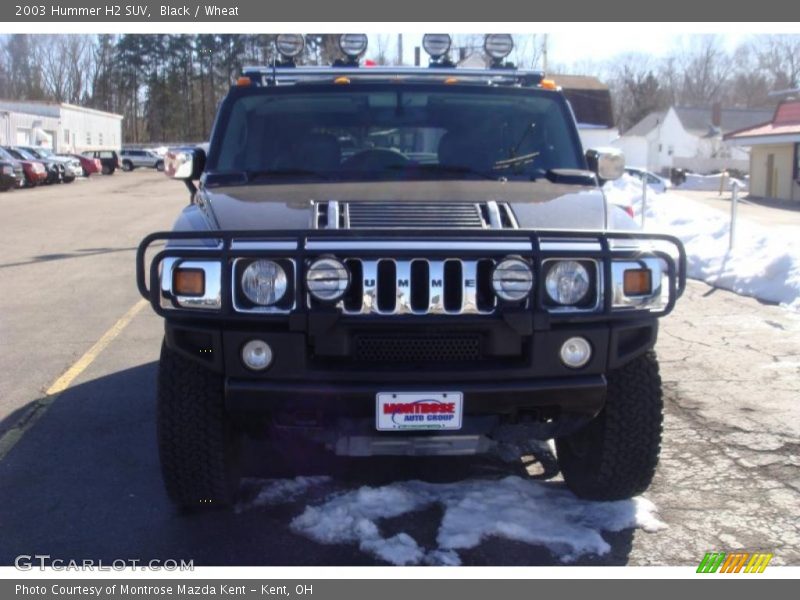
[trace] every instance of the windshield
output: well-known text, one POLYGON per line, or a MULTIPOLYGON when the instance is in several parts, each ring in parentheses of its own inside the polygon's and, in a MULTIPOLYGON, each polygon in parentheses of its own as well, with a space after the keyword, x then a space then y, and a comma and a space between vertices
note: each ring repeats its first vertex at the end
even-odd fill
POLYGON ((463 178, 534 180, 554 168, 584 168, 579 142, 566 102, 554 93, 535 90, 465 87, 446 89, 430 86, 402 87, 384 85, 357 90, 335 86, 290 89, 256 90, 229 99, 223 108, 211 148, 208 167, 209 173, 242 175, 245 181, 274 182, 309 179, 342 180, 390 180, 463 178))
POLYGON ((16 148, 11 152, 22 157, 20 158, 31 160, 36 160, 39 158, 32 154, 32 153, 21 148, 16 148))

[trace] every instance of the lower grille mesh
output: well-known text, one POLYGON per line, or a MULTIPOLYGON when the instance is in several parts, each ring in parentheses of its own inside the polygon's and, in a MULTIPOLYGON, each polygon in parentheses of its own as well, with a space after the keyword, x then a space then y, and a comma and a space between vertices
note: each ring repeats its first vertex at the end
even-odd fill
POLYGON ((463 362, 476 361, 482 359, 480 335, 430 336, 432 335, 400 336, 372 335, 357 335, 355 339, 355 348, 354 357, 356 361, 369 362, 406 363, 413 362, 463 362))

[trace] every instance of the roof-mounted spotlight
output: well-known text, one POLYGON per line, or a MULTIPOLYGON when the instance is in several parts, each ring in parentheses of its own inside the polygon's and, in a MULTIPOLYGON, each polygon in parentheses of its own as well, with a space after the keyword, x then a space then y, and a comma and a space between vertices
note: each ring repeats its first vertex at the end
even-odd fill
POLYGON ((493 67, 497 67, 502 66, 502 62, 512 51, 514 47, 513 37, 509 34, 486 34, 484 41, 484 50, 491 59, 493 67))
POLYGON ((450 63, 448 56, 451 45, 451 37, 447 34, 424 34, 422 44, 425 51, 431 58, 431 65, 446 65, 450 63))
POLYGON ((341 51, 347 58, 347 64, 354 65, 358 65, 358 58, 366 52, 368 43, 368 39, 366 34, 342 34, 339 38, 339 46, 341 51))
POLYGON ((281 56, 283 64, 294 65, 294 59, 303 52, 305 45, 304 35, 300 34, 279 34, 276 38, 275 42, 277 50, 281 56))

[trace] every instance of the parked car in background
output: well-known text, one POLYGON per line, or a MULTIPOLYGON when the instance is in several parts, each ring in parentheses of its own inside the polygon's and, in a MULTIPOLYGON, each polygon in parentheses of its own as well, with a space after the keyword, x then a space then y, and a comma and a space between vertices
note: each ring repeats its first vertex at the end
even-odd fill
POLYGON ((76 177, 81 175, 82 172, 77 162, 73 159, 57 155, 51 149, 39 146, 21 146, 22 149, 45 161, 51 161, 57 165, 59 169, 59 180, 56 182, 72 183, 76 177))
POLYGON ((82 153, 84 157, 99 159, 101 163, 101 173, 105 175, 110 175, 114 173, 117 168, 120 168, 120 164, 119 157, 116 151, 110 150, 112 151, 87 151, 82 153))
POLYGON ((145 149, 138 149, 122 148, 120 156, 121 168, 125 171, 131 171, 138 167, 142 167, 153 168, 159 171, 163 171, 164 167, 164 162, 163 158, 153 151, 145 149))
POLYGON ((26 180, 24 172, 23 162, 13 156, 2 148, 0 148, 0 161, 11 164, 14 172, 14 176, 16 180, 16 184, 15 187, 24 187, 26 180))
POLYGON ((637 167, 629 167, 625 166, 625 172, 629 175, 635 177, 641 181, 646 178, 648 187, 652 190, 658 193, 664 193, 671 187, 671 183, 666 179, 659 176, 653 173, 637 167))
POLYGON ((12 160, 16 160, 20 163, 23 173, 23 179, 19 187, 32 187, 45 182, 47 178, 47 173, 46 168, 43 162, 36 160, 26 160, 23 155, 8 147, 0 147, 0 159, 12 160))
POLYGON ((62 174, 64 173, 64 166, 52 160, 48 160, 36 155, 36 154, 18 146, 8 147, 7 145, 6 149, 21 160, 28 160, 40 162, 44 166, 45 174, 45 179, 40 183, 60 183, 62 174))
POLYGON ((83 176, 88 178, 93 174, 102 172, 102 165, 100 159, 92 158, 79 154, 65 154, 61 156, 68 156, 77 160, 80 164, 83 176))
POLYGON ((17 178, 15 172, 15 164, 10 161, 0 160, 0 192, 5 192, 17 187, 17 178))

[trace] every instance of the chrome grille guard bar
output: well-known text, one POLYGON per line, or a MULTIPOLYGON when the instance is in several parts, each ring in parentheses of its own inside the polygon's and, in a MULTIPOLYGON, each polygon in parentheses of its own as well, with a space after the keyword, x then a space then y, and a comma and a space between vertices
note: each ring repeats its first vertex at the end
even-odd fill
MULTIPOLYGON (((424 230, 381 230, 379 234, 353 230, 309 230, 185 231, 152 233, 144 238, 137 249, 136 260, 137 287, 159 315, 173 318, 275 321, 284 320, 291 315, 245 314, 234 311, 232 293, 232 268, 221 268, 221 307, 215 310, 176 307, 165 309, 162 305, 159 266, 167 258, 183 260, 214 260, 229 266, 236 257, 294 259, 297 265, 295 294, 304 299, 306 295, 303 273, 306 260, 326 254, 346 253, 348 257, 411 259, 464 258, 483 258, 498 259, 510 255, 520 256, 531 261, 535 285, 527 313, 548 315, 552 321, 595 321, 637 318, 668 315, 685 289, 687 265, 685 250, 681 241, 671 235, 620 231, 609 231, 491 230, 440 230, 434 234, 424 230), (545 306, 542 262, 548 259, 582 258, 600 261, 602 279, 607 282, 612 281, 612 260, 635 260, 648 257, 664 260, 669 292, 666 306, 657 312, 615 309, 612 305, 612 294, 607 289, 596 312, 577 314, 551 314, 545 306), (150 260, 148 269, 147 260, 148 249, 166 243, 150 260)), ((310 309, 306 302, 297 302, 291 313, 302 315, 323 310, 338 312, 334 306, 310 309)), ((431 315, 421 317, 429 319, 483 317, 488 315, 431 315)), ((347 318, 356 319, 368 317, 374 320, 381 315, 343 315, 347 318)))

